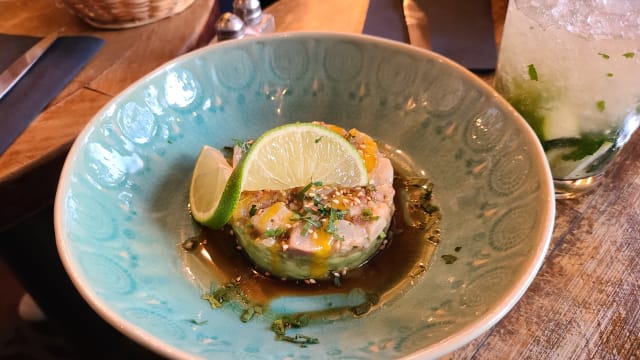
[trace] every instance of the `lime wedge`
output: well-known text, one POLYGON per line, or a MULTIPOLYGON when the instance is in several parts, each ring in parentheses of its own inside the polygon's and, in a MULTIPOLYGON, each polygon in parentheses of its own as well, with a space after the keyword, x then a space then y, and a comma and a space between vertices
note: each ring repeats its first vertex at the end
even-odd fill
POLYGON ((227 182, 232 172, 232 168, 219 150, 206 145, 201 150, 196 162, 191 181, 190 188, 190 208, 192 216, 196 221, 206 226, 213 228, 220 228, 227 222, 235 207, 235 203, 231 202, 227 199, 221 202, 227 182))
POLYGON ((295 123, 281 126, 268 131, 256 140, 234 171, 239 173, 234 180, 243 182, 241 186, 242 191, 261 190, 281 190, 304 186, 313 181, 350 187, 366 185, 368 181, 368 175, 363 158, 353 145, 347 140, 335 132, 321 125, 306 123, 295 123))

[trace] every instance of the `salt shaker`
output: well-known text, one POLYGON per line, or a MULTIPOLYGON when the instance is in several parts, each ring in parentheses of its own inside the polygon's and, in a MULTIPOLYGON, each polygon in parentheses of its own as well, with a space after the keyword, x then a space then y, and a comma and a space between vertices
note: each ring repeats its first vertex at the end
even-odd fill
POLYGON ((245 35, 245 31, 246 29, 245 24, 241 18, 234 14, 229 12, 226 12, 220 16, 215 25, 216 31, 216 35, 212 42, 219 42, 227 40, 243 38, 245 35))
POLYGON ((233 10, 235 14, 243 20, 246 25, 246 29, 245 30, 247 35, 257 36, 264 34, 275 32, 275 20, 272 15, 263 13, 261 7, 259 0, 234 0, 233 5, 233 10))

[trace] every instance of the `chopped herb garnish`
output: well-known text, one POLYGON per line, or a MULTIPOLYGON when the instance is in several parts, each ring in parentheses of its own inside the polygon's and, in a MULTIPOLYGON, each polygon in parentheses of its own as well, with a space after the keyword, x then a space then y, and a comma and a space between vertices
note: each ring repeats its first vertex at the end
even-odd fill
POLYGON ((314 143, 318 143, 322 140, 323 136, 321 136, 317 138, 314 140, 314 143))
POLYGON ((240 317, 240 320, 245 323, 252 319, 255 313, 255 311, 254 307, 247 307, 243 312, 240 317))
POLYGON ((209 302, 212 308, 219 308, 223 306, 223 304, 229 302, 233 300, 237 300, 245 304, 250 303, 247 297, 238 286, 237 284, 232 282, 225 285, 216 288, 215 284, 213 282, 209 292, 202 295, 200 299, 206 300, 209 302))
POLYGON ((233 143, 240 148, 242 152, 247 152, 251 146, 251 142, 250 140, 244 141, 239 139, 233 138, 235 139, 231 139, 235 142, 233 143))
POLYGON ((302 347, 313 344, 319 344, 319 339, 301 334, 290 336, 285 333, 288 328, 299 328, 307 325, 308 321, 304 316, 296 319, 284 317, 274 320, 271 326, 272 331, 276 334, 276 340, 297 344, 302 347))
POLYGON ((306 236, 307 233, 312 227, 317 228, 321 228, 321 223, 310 215, 309 213, 313 214, 313 212, 305 208, 305 214, 295 213, 292 215, 291 220, 296 221, 301 221, 305 222, 305 223, 301 232, 302 236, 306 236))
POLYGON ((607 77, 613 77, 613 73, 607 73, 607 75, 606 73, 607 77))
POLYGON ((341 236, 337 236, 336 231, 338 230, 335 226, 335 221, 338 220, 344 219, 344 217, 347 213, 347 211, 345 210, 340 210, 332 207, 330 208, 329 209, 329 218, 326 230, 326 232, 332 234, 341 240, 345 240, 341 236))
POLYGON ((599 52, 598 55, 599 55, 604 59, 609 59, 610 57, 609 55, 605 53, 599 52))
POLYGON ((632 58, 636 55, 635 54, 634 52, 626 52, 628 53, 624 53, 623 56, 626 58, 632 58))
POLYGON ((456 252, 458 252, 463 248, 461 246, 458 246, 454 248, 455 253, 456 252))
POLYGON ((529 64, 528 67, 528 72, 530 80, 537 81, 538 81, 538 74, 534 64, 529 64))
POLYGON ((322 186, 322 182, 318 181, 313 182, 313 181, 311 182, 302 188, 298 194, 298 198, 301 202, 305 199, 306 195, 307 192, 314 186, 322 186))
POLYGON ((599 111, 602 112, 605 110, 606 106, 606 104, 604 100, 600 100, 596 102, 596 106, 599 111))
POLYGON ((264 236, 267 237, 271 237, 275 238, 279 237, 283 235, 287 232, 287 229, 283 227, 276 227, 278 228, 269 229, 265 231, 264 236))
POLYGON ((255 215, 256 215, 257 211, 257 206, 254 204, 253 203, 249 211, 249 216, 252 217, 255 215))
POLYGON ((366 208, 362 210, 362 215, 364 220, 367 221, 373 221, 379 219, 379 216, 375 216, 371 208, 366 208))
POLYGON ((208 320, 199 321, 194 319, 189 319, 188 321, 192 324, 199 326, 204 325, 208 323, 208 320))
POLYGON ((450 254, 446 254, 441 256, 441 257, 445 262, 445 264, 452 264, 459 259, 455 256, 450 254))

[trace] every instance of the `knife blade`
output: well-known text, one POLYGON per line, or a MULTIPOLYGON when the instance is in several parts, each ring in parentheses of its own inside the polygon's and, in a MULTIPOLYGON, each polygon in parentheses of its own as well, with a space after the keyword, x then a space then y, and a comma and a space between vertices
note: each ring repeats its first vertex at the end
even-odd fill
POLYGON ((410 40, 412 45, 428 48, 457 62, 471 70, 479 73, 494 71, 497 59, 497 52, 494 34, 490 0, 403 0, 403 9, 410 40))
POLYGON ((0 75, 0 99, 2 99, 11 89, 37 61, 53 43, 58 37, 57 33, 52 33, 42 39, 18 58, 4 71, 0 75))
POLYGON ((430 41, 428 19, 426 14, 414 0, 403 0, 403 10, 409 37, 410 44, 419 47, 431 50, 431 43, 430 41))

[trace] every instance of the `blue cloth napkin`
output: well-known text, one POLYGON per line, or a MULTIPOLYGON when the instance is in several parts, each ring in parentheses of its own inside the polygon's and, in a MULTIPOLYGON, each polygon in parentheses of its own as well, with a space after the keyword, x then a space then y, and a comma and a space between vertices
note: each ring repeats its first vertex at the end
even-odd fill
MULTIPOLYGON (((88 36, 67 36, 58 38, 24 76, 0 101, 0 154, 4 153, 13 142, 80 70, 96 53, 104 45, 104 40, 96 37, 88 36)), ((15 35, 0 34, 0 72, 7 68, 19 57, 39 41, 38 37, 15 35)))

